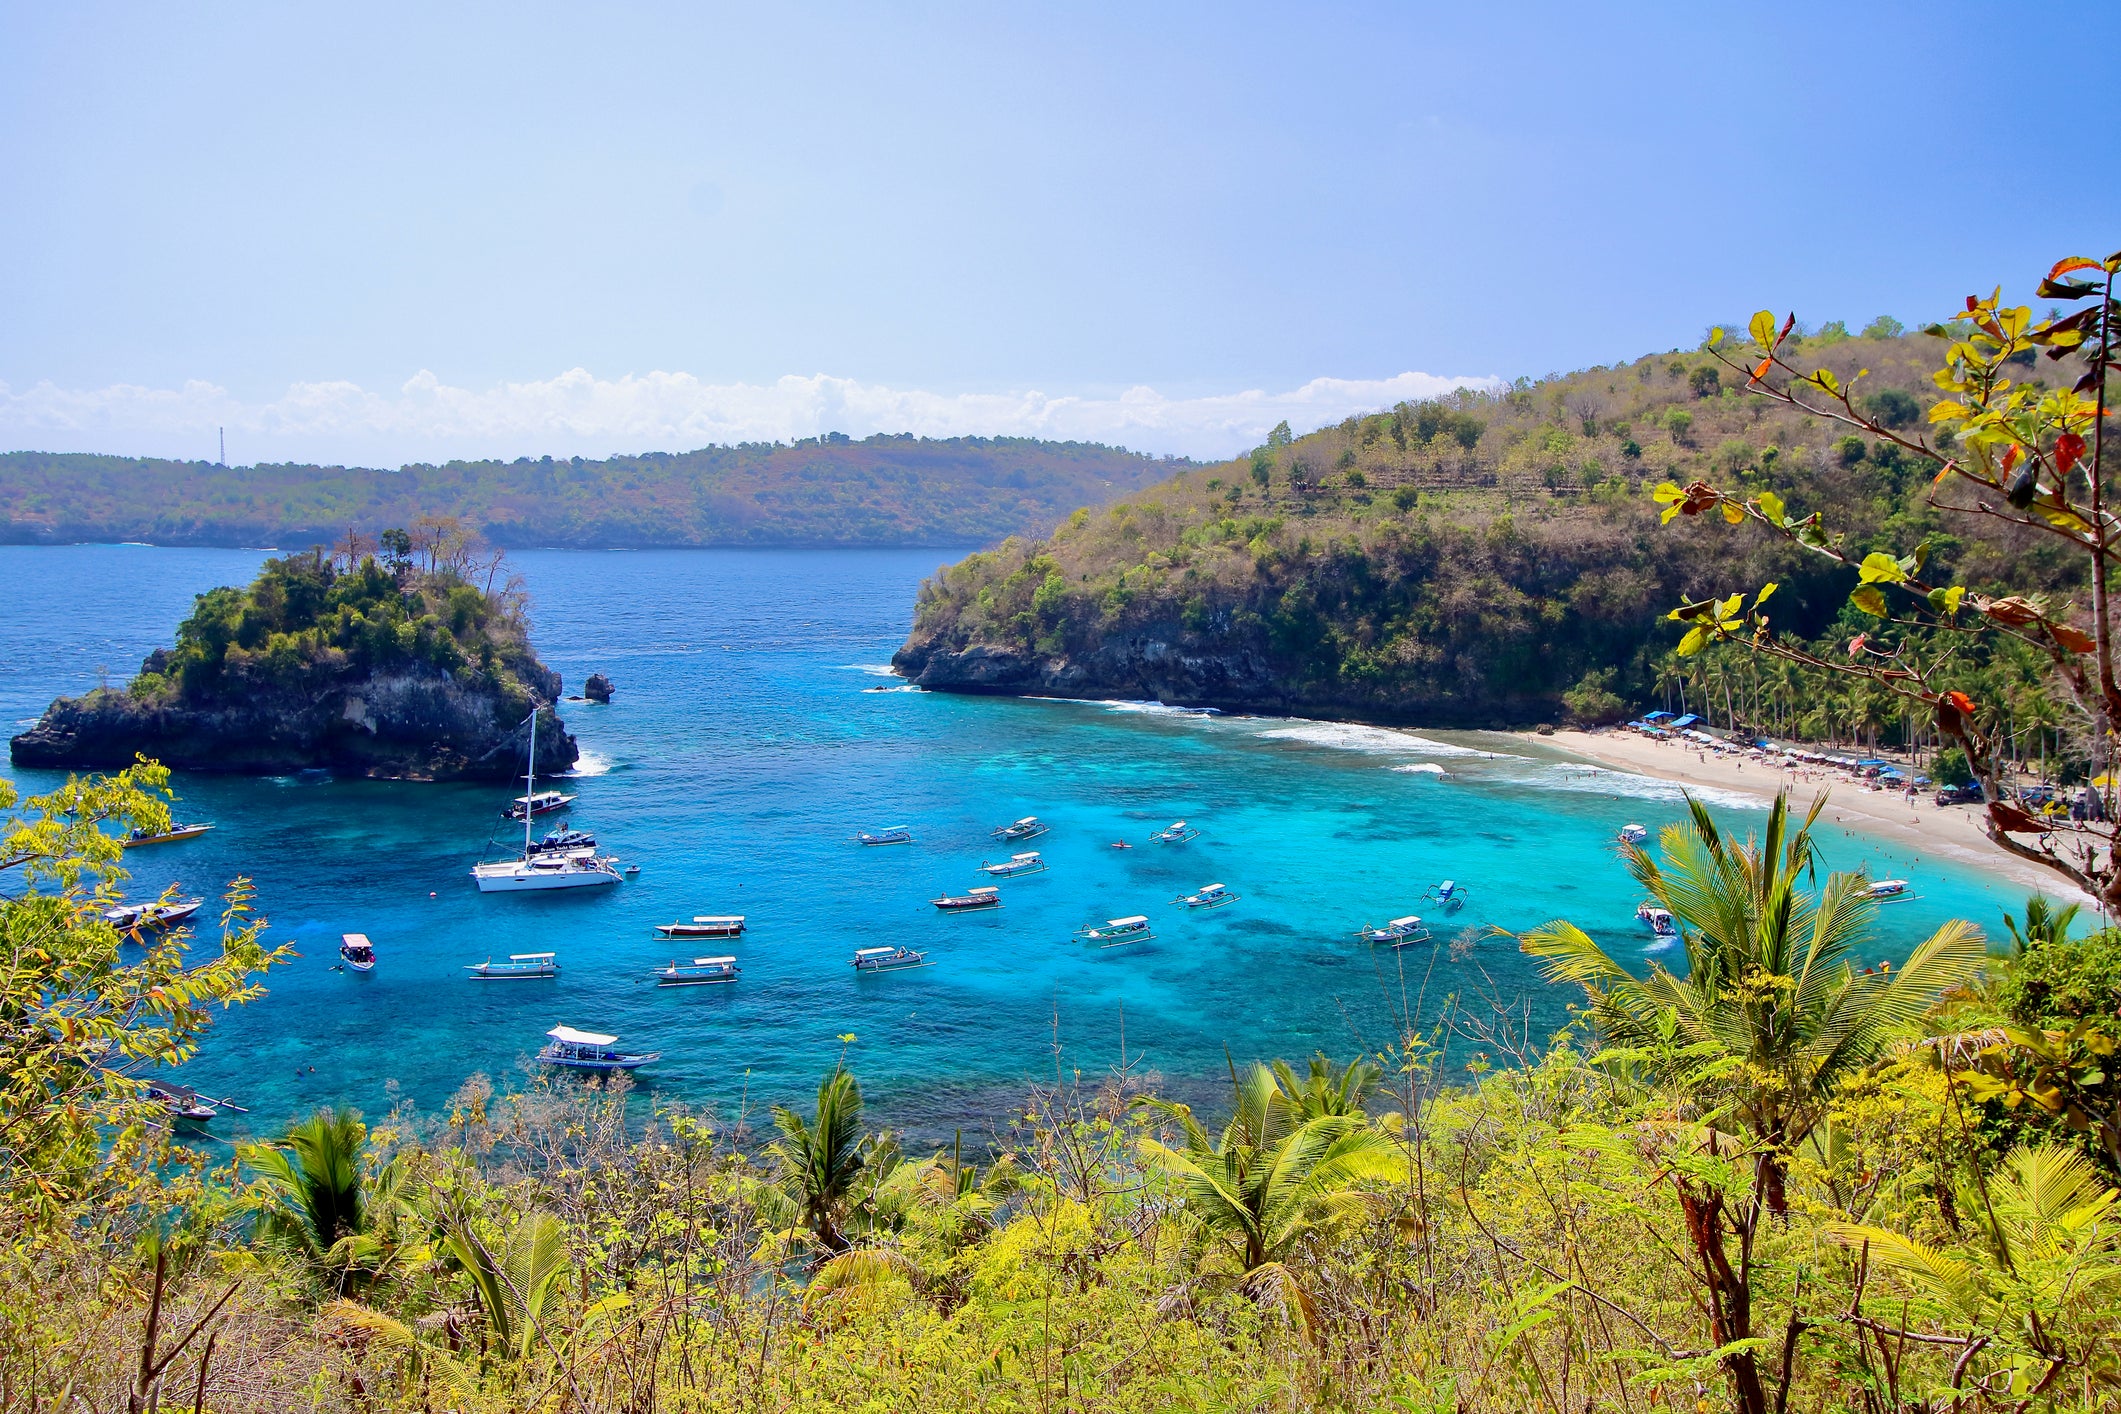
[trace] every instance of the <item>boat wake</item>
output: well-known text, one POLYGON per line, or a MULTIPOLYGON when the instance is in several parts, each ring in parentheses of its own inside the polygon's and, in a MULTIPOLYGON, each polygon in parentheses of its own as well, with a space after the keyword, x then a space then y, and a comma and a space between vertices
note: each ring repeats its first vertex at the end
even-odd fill
POLYGON ((612 771, 615 765, 612 759, 597 752, 589 750, 582 750, 575 765, 567 774, 572 777, 584 777, 605 775, 612 771))

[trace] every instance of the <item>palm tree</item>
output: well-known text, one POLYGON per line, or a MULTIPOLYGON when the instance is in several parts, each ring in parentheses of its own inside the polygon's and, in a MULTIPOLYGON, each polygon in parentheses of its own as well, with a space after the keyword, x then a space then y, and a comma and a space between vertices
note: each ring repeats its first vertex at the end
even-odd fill
POLYGON ((1384 1071, 1377 1064, 1359 1057, 1351 1062, 1336 1076, 1330 1060, 1321 1051, 1310 1058, 1308 1078, 1299 1082, 1288 1062, 1276 1059, 1271 1066, 1281 1094, 1306 1120, 1326 1116, 1362 1116, 1364 1103, 1380 1082, 1384 1071))
POLYGON ((565 1224, 551 1213, 531 1212, 501 1234, 482 1232, 479 1224, 467 1220, 451 1222, 443 1248, 469 1276, 485 1318, 488 1344, 506 1359, 522 1359, 531 1351, 545 1307, 569 1267, 565 1224))
POLYGON ((2032 947, 2047 943, 2065 942, 2082 905, 2073 904, 2058 908, 2042 895, 2028 897, 2025 907, 2025 924, 2022 933, 2014 917, 2006 912, 2003 920, 2012 939, 2014 955, 2021 957, 2032 947))
POLYGON ((1307 1115, 1280 1089, 1274 1069, 1256 1064, 1241 1080, 1232 1074, 1236 1113, 1220 1135, 1211 1137, 1186 1104, 1146 1100, 1178 1121, 1182 1143, 1174 1148, 1150 1139, 1142 1142, 1144 1158, 1185 1193, 1188 1212, 1208 1238, 1219 1241, 1238 1268, 1244 1288, 1258 1296, 1279 1288, 1294 1292, 1308 1316, 1308 1299, 1286 1258, 1300 1241, 1361 1208, 1360 1180, 1395 1178, 1401 1166, 1390 1141, 1367 1125, 1358 1112, 1307 1115))
POLYGON ((372 1174, 364 1174, 367 1130, 352 1109, 321 1109, 293 1124, 279 1141, 241 1146, 237 1156, 260 1180, 264 1196, 254 1204, 265 1235, 290 1247, 327 1277, 335 1294, 343 1294, 349 1284, 378 1274, 393 1258, 393 1228, 405 1205, 402 1193, 406 1170, 396 1155, 372 1174))
POLYGON ((863 1101, 858 1083, 852 1073, 838 1067, 820 1082, 814 1117, 808 1121, 787 1107, 775 1106, 771 1115, 782 1136, 764 1150, 776 1170, 773 1186, 797 1209, 797 1218, 827 1253, 845 1252, 850 1245, 844 1231, 857 1183, 869 1166, 875 1142, 861 1134, 863 1101))

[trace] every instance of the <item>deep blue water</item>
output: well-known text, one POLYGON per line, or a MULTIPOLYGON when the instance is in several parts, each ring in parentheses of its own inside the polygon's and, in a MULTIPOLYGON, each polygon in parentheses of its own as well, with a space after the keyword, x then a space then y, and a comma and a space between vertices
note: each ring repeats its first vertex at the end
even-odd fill
MULTIPOLYGON (((1419 911, 1444 940, 1568 916, 1627 959, 1643 958, 1636 892, 1612 853, 1622 823, 1661 825, 1682 813, 1677 790, 1639 777, 1589 772, 1504 736, 1404 732, 1280 719, 1203 717, 1132 705, 961 697, 908 690, 882 674, 937 551, 522 553, 540 653, 573 691, 595 669, 616 680, 615 704, 563 708, 585 754, 573 819, 642 873, 619 888, 525 897, 480 896, 465 872, 497 829, 507 788, 183 775, 178 815, 217 821, 208 837, 135 853, 132 892, 218 891, 237 873, 253 878, 274 939, 297 941, 302 959, 270 976, 268 997, 226 1016, 184 1078, 251 1107, 256 1128, 327 1100, 379 1113, 400 1095, 432 1111, 474 1070, 508 1083, 554 1023, 610 1031, 665 1058, 640 1076, 654 1092, 732 1111, 805 1096, 853 1033, 849 1054, 877 1108, 918 1132, 979 1128, 1060 1065, 1098 1075, 1127 1051, 1178 1088, 1215 1078, 1235 1059, 1379 1047, 1412 995, 1494 986, 1557 1025, 1569 994, 1546 986, 1507 940, 1481 939, 1455 961, 1447 948, 1376 952, 1348 937, 1359 924, 1419 911), (926 900, 985 881, 973 866, 1008 853, 987 832, 1026 813, 1047 819, 1049 873, 1004 884, 1000 911, 940 917, 926 900), (744 975, 732 986, 657 990, 648 971, 678 954, 737 952, 744 975), (461 968, 493 955, 549 949, 561 954, 557 983, 471 983, 461 968), (752 930, 735 946, 658 942, 652 924, 720 911, 748 914, 752 930), (1078 925, 1135 912, 1155 919, 1156 940, 1105 952, 1070 939, 1078 925), (847 964, 854 948, 886 942, 927 948, 933 967, 858 979, 847 964), (369 934, 382 961, 367 977, 332 970, 339 934, 369 934), (1166 901, 1213 881, 1244 895, 1228 909, 1192 915, 1166 901), (915 846, 865 849, 850 841, 855 829, 903 823, 916 829, 915 846), (1419 895, 1445 877, 1470 885, 1471 904, 1442 918, 1419 895), (1202 829, 1195 843, 1159 847, 1149 833, 1181 817, 1202 829)), ((0 579, 16 592, 0 622, 0 723, 19 731, 55 695, 126 678, 207 587, 248 581, 263 553, 107 546, 0 549, 0 579)), ((1922 898, 1883 911, 1879 954, 1898 956, 1948 916, 1970 916, 1990 928, 2022 889, 1835 832, 1829 862, 1913 878, 1922 898)), ((31 791, 53 777, 9 769, 31 791)))

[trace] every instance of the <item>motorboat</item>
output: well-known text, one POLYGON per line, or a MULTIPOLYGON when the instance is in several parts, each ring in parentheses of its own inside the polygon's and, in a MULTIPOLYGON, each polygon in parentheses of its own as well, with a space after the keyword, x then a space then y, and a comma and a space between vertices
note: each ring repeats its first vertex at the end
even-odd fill
POLYGON ((1376 927, 1365 925, 1355 936, 1372 944, 1402 947, 1430 940, 1431 935, 1419 916, 1408 915, 1393 919, 1384 925, 1376 927))
POLYGON ((924 953, 900 946, 857 949, 851 963, 857 972, 878 972, 907 969, 928 965, 924 953))
POLYGON ((728 915, 720 916, 704 915, 694 917, 688 922, 680 921, 665 925, 656 925, 654 930, 657 935, 668 938, 734 937, 744 933, 746 925, 746 915, 728 915))
POLYGON ((166 830, 154 833, 137 827, 129 832, 120 843, 125 847, 130 847, 180 841, 197 837, 215 828, 212 823, 196 822, 192 823, 174 823, 166 830))
POLYGON ((1076 931, 1075 936, 1082 940, 1096 942, 1102 947, 1111 947, 1154 938, 1147 916, 1135 915, 1109 920, 1103 924, 1089 926, 1076 931))
POLYGON ((1181 820, 1150 836, 1150 842, 1169 844, 1186 842, 1198 837, 1200 830, 1181 820))
MULTIPOLYGON (((596 855, 593 838, 587 846, 556 842, 548 849, 533 844, 533 817, 564 806, 575 798, 555 791, 538 792, 534 787, 537 713, 534 709, 529 719, 529 750, 526 763, 526 795, 518 798, 510 817, 524 820, 523 852, 518 859, 474 864, 471 874, 480 892, 517 892, 614 885, 622 881, 614 858, 596 855)), ((565 835, 548 835, 548 840, 563 840, 565 835)))
POLYGON ((1454 881, 1447 879, 1438 885, 1434 886, 1425 893, 1425 897, 1438 903, 1448 912, 1455 912, 1462 907, 1469 894, 1468 890, 1454 881))
POLYGON ((993 886, 977 886, 960 895, 944 895, 931 901, 937 909, 947 912, 960 912, 1000 907, 1001 901, 998 889, 993 886))
POLYGON ((166 930, 188 922, 203 906, 203 898, 158 900, 134 904, 121 904, 104 910, 102 917, 105 922, 122 931, 137 933, 166 930))
POLYGON ((1623 826, 1619 832, 1619 838, 1628 843, 1640 845, 1647 840, 1649 833, 1647 827, 1638 823, 1630 823, 1623 826))
POLYGON ((1047 867, 1038 851, 1015 853, 1010 859, 997 863, 981 862, 980 871, 992 877, 1020 877, 1047 871, 1047 867))
POLYGON ((339 953, 347 968, 358 973, 365 973, 373 969, 376 959, 374 948, 370 940, 362 933, 343 934, 339 953))
POLYGON ((1031 839, 1049 832, 1049 827, 1034 816, 1028 816, 994 830, 991 836, 1006 842, 1016 842, 1031 839))
POLYGON ((874 832, 858 831, 855 838, 861 845, 870 846, 901 844, 909 844, 913 842, 913 835, 909 826, 900 825, 886 827, 874 832))
POLYGON ((515 798, 507 812, 508 818, 527 820, 563 809, 579 797, 556 790, 538 791, 532 790, 525 796, 515 798))
POLYGON ((660 1059, 659 1053, 623 1053, 613 1048, 617 1040, 615 1035, 586 1032, 562 1025, 547 1031, 548 1044, 537 1053, 537 1060, 545 1064, 594 1072, 629 1071, 660 1059))
POLYGON ((737 979, 740 970, 734 956, 694 958, 690 964, 680 964, 674 960, 665 967, 654 971, 658 986, 689 986, 731 982, 737 979))
POLYGON ((182 1087, 151 1081, 145 1085, 148 1097, 160 1104, 170 1119, 178 1125, 203 1126, 218 1116, 218 1109, 188 1087, 182 1087))
POLYGON ((465 967, 472 980, 534 980, 556 978, 560 970, 553 951, 521 954, 511 954, 505 962, 488 961, 465 967))
POLYGON ((1204 886, 1195 893, 1174 898, 1171 902, 1195 909, 1209 909, 1221 907, 1238 901, 1241 896, 1229 891, 1223 883, 1213 883, 1204 886))
POLYGON ((1877 902, 1889 902, 1904 901, 1916 897, 1909 892, 1909 881, 1901 879, 1887 879, 1872 883, 1865 888, 1862 897, 1877 902))
POLYGON ((1674 917, 1670 911, 1650 901, 1644 901, 1636 910, 1637 920, 1650 930, 1657 939, 1663 941, 1674 941, 1680 937, 1680 931, 1674 917))
POLYGON ((583 829, 570 829, 551 831, 539 839, 526 845, 526 853, 532 855, 576 852, 583 850, 594 850, 597 842, 594 835, 583 829))

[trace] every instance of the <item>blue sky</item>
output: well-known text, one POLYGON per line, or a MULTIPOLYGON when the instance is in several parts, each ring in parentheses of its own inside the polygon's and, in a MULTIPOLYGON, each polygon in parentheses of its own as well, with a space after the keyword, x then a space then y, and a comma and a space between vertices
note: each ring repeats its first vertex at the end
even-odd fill
POLYGON ((1234 451, 1284 414, 1302 426, 1467 377, 1537 375, 1696 342, 1704 324, 1772 303, 1816 320, 1934 314, 1976 287, 2023 281, 2060 254, 2121 247, 2121 183, 2110 179, 2110 134, 2066 142, 2071 116, 2013 93, 2121 40, 2121 7, 2026 3, 1751 7, 1684 5, 935 7, 0 5, 0 445, 210 456, 214 426, 231 426, 230 460, 616 451, 831 430, 1050 432, 1199 455, 1234 451))

